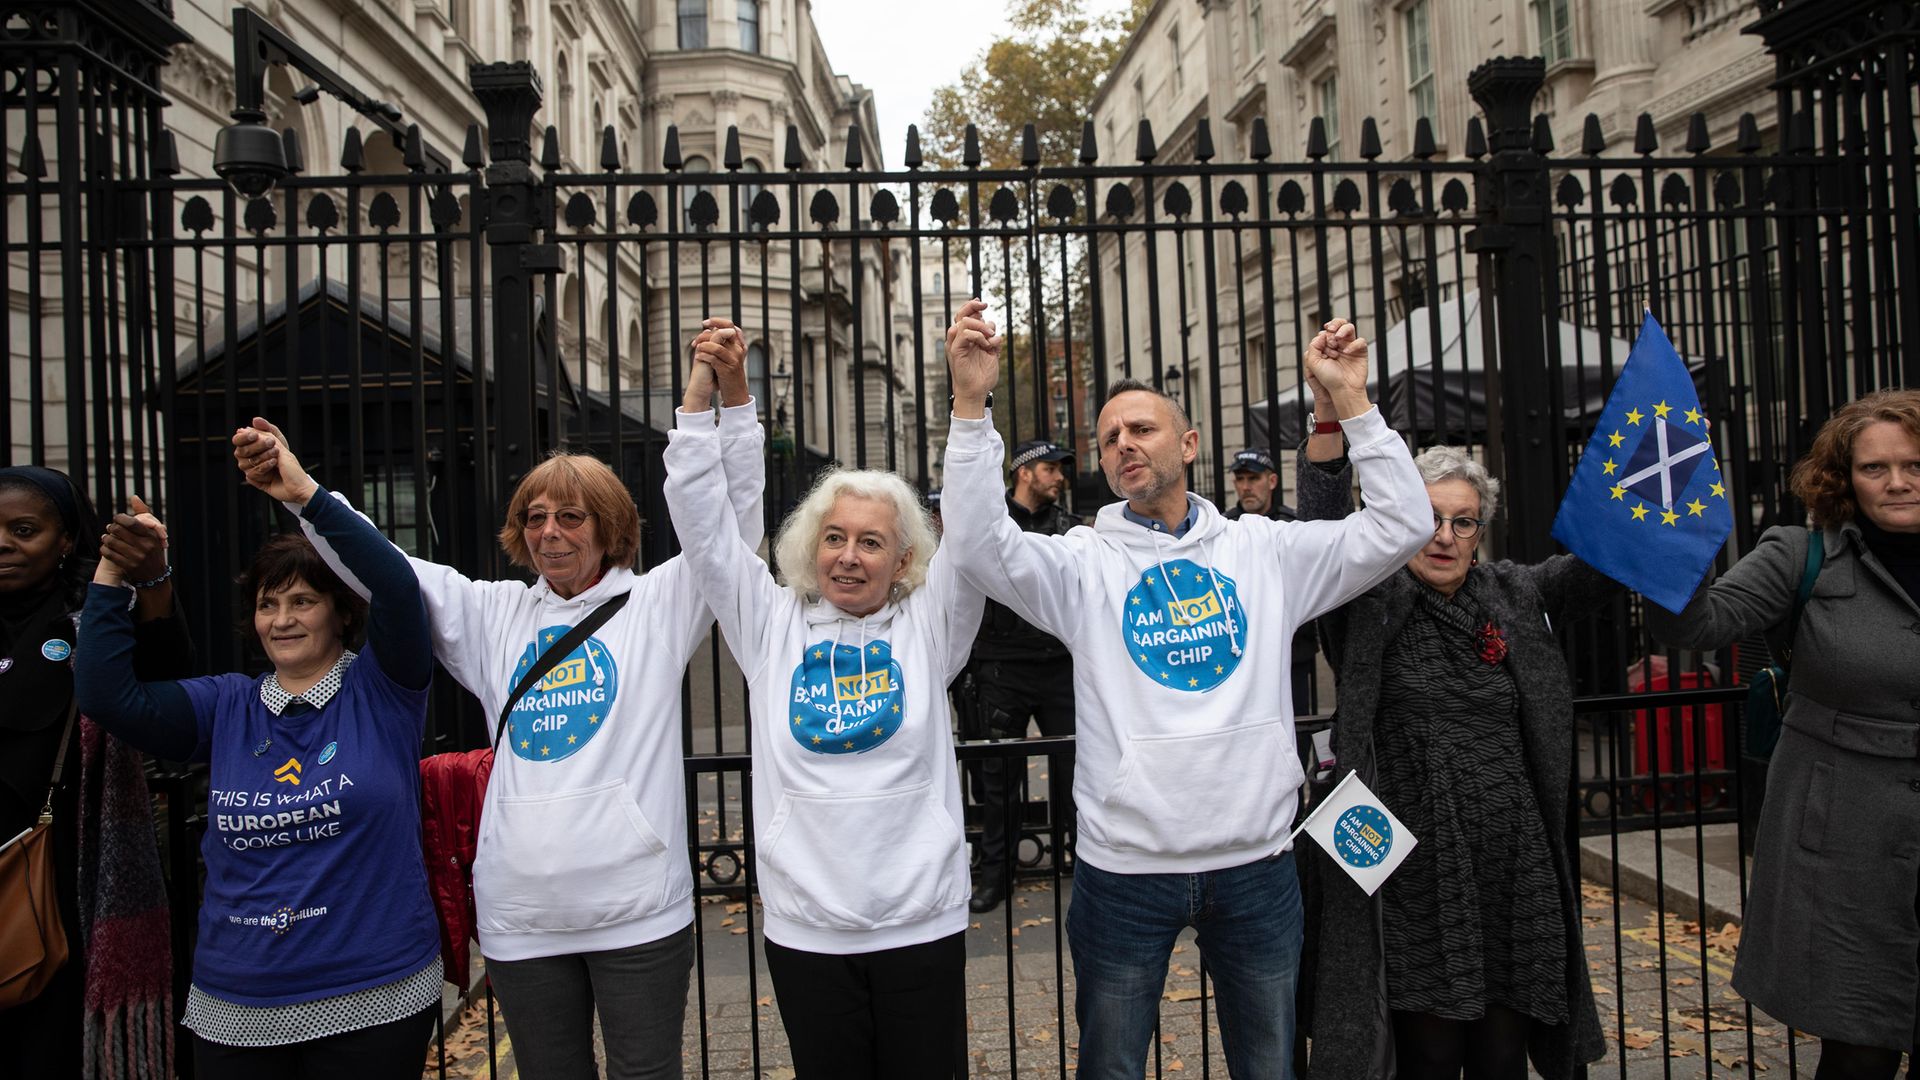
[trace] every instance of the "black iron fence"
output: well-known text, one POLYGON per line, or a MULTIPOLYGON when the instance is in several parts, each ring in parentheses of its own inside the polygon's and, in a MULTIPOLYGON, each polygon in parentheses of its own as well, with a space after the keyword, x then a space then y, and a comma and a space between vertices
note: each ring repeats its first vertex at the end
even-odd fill
MULTIPOLYGON (((220 182, 185 175, 155 91, 172 24, 138 4, 120 48, 96 49, 102 17, 86 4, 36 6, 30 34, 0 38, 10 72, 0 136, 9 154, 0 242, 15 270, 0 277, 7 400, 0 435, 12 458, 66 467, 102 507, 146 495, 170 522, 183 601, 210 670, 258 664, 230 630, 231 578, 280 519, 235 482, 226 437, 256 413, 279 421, 316 474, 364 508, 407 550, 485 577, 506 572, 492 537, 513 484, 547 447, 587 448, 614 464, 649 522, 641 561, 653 566, 676 550, 662 500, 660 453, 698 320, 719 313, 746 328, 755 393, 770 431, 768 513, 777 518, 828 462, 884 467, 936 488, 947 415, 941 331, 966 296, 996 293, 1010 340, 997 417, 1009 440, 1046 435, 1080 451, 1079 511, 1106 499, 1087 431, 1110 379, 1142 377, 1181 397, 1203 432, 1193 489, 1223 503, 1232 495, 1225 464, 1242 444, 1275 447, 1286 483, 1308 409, 1297 358, 1324 318, 1352 316, 1374 340, 1375 398, 1412 442, 1472 445, 1506 479, 1509 509, 1491 542, 1524 560, 1550 553, 1549 520, 1644 308, 1653 309, 1696 373, 1736 509, 1735 552, 1772 523, 1798 520, 1784 474, 1833 405, 1877 386, 1920 383, 1920 253, 1915 202, 1916 30, 1902 4, 1854 2, 1859 19, 1827 21, 1809 4, 1764 4, 1758 28, 1779 61, 1777 115, 1741 117, 1719 136, 1697 116, 1676 150, 1644 115, 1629 141, 1588 121, 1577 148, 1554 146, 1551 124, 1531 113, 1543 74, 1539 60, 1491 60, 1469 82, 1482 111, 1447 155, 1422 120, 1407 157, 1388 158, 1369 119, 1351 159, 1331 158, 1318 120, 1302 148, 1276 148, 1262 120, 1217 141, 1205 119, 1165 147, 1143 121, 1128 147, 1100 146, 1089 123, 1077 161, 928 170, 910 139, 898 169, 867 168, 858 130, 836 162, 806 153, 796 128, 775 144, 726 132, 664 132, 659 171, 633 171, 609 128, 590 172, 566 173, 553 129, 539 129, 539 81, 525 63, 476 66, 471 83, 488 125, 471 127, 456 163, 394 123, 325 148, 255 129, 234 145, 278 148, 285 172, 249 175, 244 154, 220 182)), ((1616 838, 1643 830, 1750 825, 1762 778, 1739 757, 1737 687, 1765 653, 1757 641, 1706 658, 1657 652, 1625 599, 1604 616, 1564 628, 1584 718, 1574 801, 1579 832, 1616 838)), ((681 714, 702 895, 752 895, 743 692, 717 640, 689 671, 681 714)), ((191 772, 163 774, 179 956, 190 954, 200 791, 191 772)), ((426 751, 478 745, 483 721, 442 678, 426 751)), ((1038 873, 1062 890, 1046 804, 1022 796, 1038 873)), ((962 756, 1071 753, 1047 744, 963 749, 962 756)), ((1324 672, 1311 703, 1321 713, 1338 703, 1324 672)))

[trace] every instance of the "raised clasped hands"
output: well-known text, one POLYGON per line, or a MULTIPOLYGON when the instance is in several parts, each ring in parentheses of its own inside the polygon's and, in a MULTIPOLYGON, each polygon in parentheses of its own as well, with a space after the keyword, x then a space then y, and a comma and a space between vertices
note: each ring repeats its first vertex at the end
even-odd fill
POLYGON ((236 463, 248 484, 279 501, 304 505, 315 493, 317 486, 288 446, 281 429, 257 415, 248 426, 237 429, 232 438, 236 463))
POLYGON ((746 404, 752 399, 746 367, 747 347, 741 330, 727 319, 714 317, 703 320, 701 332, 692 341, 692 359, 682 408, 690 412, 709 408, 714 390, 719 390, 723 406, 731 407, 746 404))
POLYGON ((979 299, 970 299, 960 306, 946 335, 946 349, 949 363, 951 388, 954 398, 954 415, 969 419, 984 415, 984 402, 998 381, 1002 340, 993 322, 987 320, 987 304, 979 299))
POLYGON ((1366 411, 1370 406, 1367 390, 1368 366, 1368 342, 1358 335, 1357 327, 1348 320, 1337 318, 1328 322, 1309 344, 1304 357, 1304 368, 1309 388, 1317 404, 1324 402, 1333 407, 1336 419, 1349 419, 1366 411))
POLYGON ((124 582, 153 582, 165 579, 168 567, 168 536, 166 528, 140 496, 132 495, 126 511, 114 514, 100 540, 101 558, 94 580, 107 584, 118 585, 124 582))

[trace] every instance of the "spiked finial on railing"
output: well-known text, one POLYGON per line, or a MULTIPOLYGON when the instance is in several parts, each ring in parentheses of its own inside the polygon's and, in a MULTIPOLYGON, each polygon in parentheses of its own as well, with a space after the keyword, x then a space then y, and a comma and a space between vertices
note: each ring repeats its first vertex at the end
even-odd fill
POLYGON ((1758 154, 1763 147, 1756 119, 1751 112, 1742 113, 1738 122, 1735 149, 1737 153, 1745 155, 1758 154))
POLYGON ((862 135, 860 125, 855 124, 849 126, 847 135, 846 148, 844 159, 844 167, 849 170, 859 170, 863 165, 862 135))
POLYGON ((910 124, 907 130, 905 151, 903 157, 903 165, 910 170, 917 170, 923 166, 924 160, 917 124, 910 124))
POLYGON ((162 129, 155 143, 152 158, 152 171, 156 176, 169 177, 177 175, 181 172, 181 168, 176 140, 173 132, 169 129, 162 129))
POLYGON ((1271 156, 1272 148, 1267 124, 1263 116, 1254 118, 1251 131, 1249 155, 1252 160, 1263 161, 1271 156))
POLYGON ((1703 112, 1695 111, 1690 118, 1687 138, 1683 148, 1686 152, 1697 155, 1707 152, 1712 146, 1706 117, 1703 112))
POLYGON ((1595 113, 1589 113, 1583 124, 1582 144, 1581 151, 1584 155, 1591 157, 1598 156, 1605 152, 1606 142, 1600 118, 1595 113))
POLYGON ((1208 118, 1203 117, 1198 119, 1196 127, 1196 139, 1195 160, 1204 163, 1210 161, 1215 155, 1215 148, 1211 132, 1210 123, 1208 118))
POLYGON ((341 169, 350 174, 357 174, 365 169, 365 158, 363 138, 358 127, 349 127, 344 137, 340 163, 341 169))
POLYGON ((682 167, 683 162, 677 125, 669 125, 665 134, 662 159, 663 168, 672 171, 677 171, 682 167))
POLYGON ((1328 154, 1328 145, 1326 125, 1324 118, 1316 116, 1311 119, 1305 153, 1311 160, 1318 161, 1328 154))
POLYGON ((290 127, 282 130, 283 154, 289 174, 297 176, 305 172, 304 156, 301 139, 296 129, 290 127))
POLYGON ((1482 121, 1478 116, 1470 116, 1468 119, 1463 151, 1468 158, 1476 160, 1487 155, 1488 145, 1482 121))
POLYGON ((737 125, 728 125, 723 147, 723 167, 728 171, 737 171, 744 167, 744 158, 742 152, 739 131, 737 125))
POLYGON ((1384 152, 1382 141, 1379 135, 1377 123, 1372 116, 1363 118, 1359 153, 1364 160, 1371 161, 1378 159, 1384 152))
POLYGON ((44 152, 37 132, 32 128, 28 128, 25 133, 18 168, 19 172, 24 176, 31 179, 44 179, 47 174, 44 152))
POLYGON ((1135 155, 1137 160, 1141 162, 1152 162, 1157 155, 1157 148, 1150 123, 1147 119, 1143 118, 1138 123, 1135 155))
POLYGON ((1637 120, 1633 152, 1642 155, 1653 155, 1659 148, 1659 142, 1655 125, 1650 114, 1643 112, 1637 120))
POLYGON ((408 171, 416 173, 424 171, 427 163, 424 146, 424 140, 418 124, 408 124, 403 142, 402 164, 408 171))
POLYGON ((1792 114, 1789 120, 1786 148, 1789 153, 1798 154, 1812 154, 1816 148, 1814 117, 1812 109, 1804 109, 1792 114))
POLYGON ((982 161, 977 128, 973 123, 968 123, 964 129, 962 163, 968 168, 978 168, 982 161))
POLYGON ((549 124, 545 129, 540 164, 542 169, 549 172, 557 172, 561 167, 562 161, 559 138, 555 127, 549 124))
POLYGON ((1040 153, 1038 145, 1036 126, 1031 123, 1026 123, 1022 128, 1020 159, 1023 167, 1032 169, 1040 165, 1040 153))
POLYGON ((1084 165, 1091 165, 1097 163, 1099 151, 1095 125, 1091 119, 1083 120, 1082 137, 1077 159, 1084 165))
POLYGON ((1427 117, 1421 116, 1416 120, 1413 143, 1413 157, 1417 160, 1426 161, 1437 155, 1437 145, 1431 120, 1427 117))
POLYGON ((470 170, 479 170, 485 166, 481 126, 477 123, 470 123, 467 128, 465 141, 462 152, 462 162, 470 170))
POLYGON ((783 155, 783 167, 789 170, 799 170, 805 167, 805 159, 801 146, 797 125, 789 124, 786 130, 783 155))
POLYGON ((1537 114, 1534 119, 1531 146, 1535 153, 1544 156, 1549 155, 1555 150, 1555 142, 1550 121, 1544 114, 1537 114))
POLYGON ((604 127, 602 134, 599 161, 602 170, 608 172, 619 172, 622 166, 619 142, 615 127, 610 124, 604 127))

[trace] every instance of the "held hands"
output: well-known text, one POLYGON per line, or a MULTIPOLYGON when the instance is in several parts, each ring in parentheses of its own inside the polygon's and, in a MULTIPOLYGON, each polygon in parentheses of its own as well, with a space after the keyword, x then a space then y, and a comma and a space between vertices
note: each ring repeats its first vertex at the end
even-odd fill
POLYGON ((1343 319, 1334 319, 1326 324, 1310 343, 1304 357, 1304 367, 1309 387, 1315 400, 1316 416, 1328 419, 1349 419, 1366 411, 1371 405, 1367 395, 1368 345, 1351 322, 1343 319), (1321 416, 1330 406, 1332 416, 1321 416))
POLYGON ((723 406, 732 407, 748 403, 752 399, 746 368, 746 345, 742 332, 727 319, 710 318, 703 321, 703 329, 692 342, 693 360, 683 401, 683 410, 691 412, 710 408, 712 394, 717 385, 723 406))
POLYGON ((992 322, 987 321, 988 305, 980 299, 970 299, 960 307, 946 335, 946 347, 949 363, 954 415, 964 419, 975 419, 983 416, 986 398, 997 384, 1003 340, 992 322))
POLYGON ((136 495, 130 497, 127 511, 114 515, 100 541, 101 555, 94 577, 96 583, 118 586, 128 582, 156 582, 168 576, 167 530, 142 499, 136 495))
POLYGON ((237 429, 232 438, 236 463, 250 485, 279 501, 305 505, 317 490, 317 485, 287 446, 284 435, 279 428, 261 417, 253 417, 250 426, 237 429))

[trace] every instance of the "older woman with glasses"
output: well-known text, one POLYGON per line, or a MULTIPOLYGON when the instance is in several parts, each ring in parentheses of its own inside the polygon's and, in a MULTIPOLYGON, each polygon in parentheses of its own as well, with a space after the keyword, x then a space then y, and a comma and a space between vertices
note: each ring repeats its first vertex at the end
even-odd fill
MULTIPOLYGON (((1434 534, 1401 572, 1320 621, 1328 655, 1339 681, 1334 739, 1341 769, 1353 768, 1420 841, 1407 860, 1372 898, 1337 871, 1325 873, 1309 1072, 1322 1077, 1525 1078, 1530 1054, 1541 1077, 1559 1080, 1603 1052, 1575 902, 1574 858, 1566 843, 1566 799, 1574 753, 1571 681, 1551 626, 1601 607, 1619 588, 1570 555, 1532 565, 1478 561, 1476 551, 1497 507, 1499 483, 1461 449, 1436 446, 1415 458, 1433 506, 1434 534)), ((1351 511, 1351 476, 1338 435, 1315 435, 1304 450, 1298 499, 1301 520, 1341 518, 1351 511)))
MULTIPOLYGON (((633 571, 641 534, 640 515, 625 483, 604 462, 585 454, 554 453, 528 473, 512 496, 498 540, 512 564, 536 575, 535 581, 473 581, 452 568, 417 558, 410 560, 428 606, 434 655, 482 704, 489 719, 506 715, 486 791, 472 876, 478 941, 523 1075, 562 1080, 596 1077, 593 1022, 598 1013, 611 1079, 680 1077, 682 1022, 694 953, 692 889, 680 731, 681 677, 714 620, 685 558, 672 558, 642 575, 633 571), (596 615, 606 620, 518 695, 525 675, 576 625, 596 615)), ((757 544, 762 534, 763 438, 743 378, 724 383, 717 437, 726 449, 726 504, 740 535, 757 544)), ((257 454, 272 455, 278 431, 262 437, 257 454)), ((702 339, 732 324, 708 319, 702 339)), ((335 561, 323 539, 312 536, 323 557, 335 561)))

